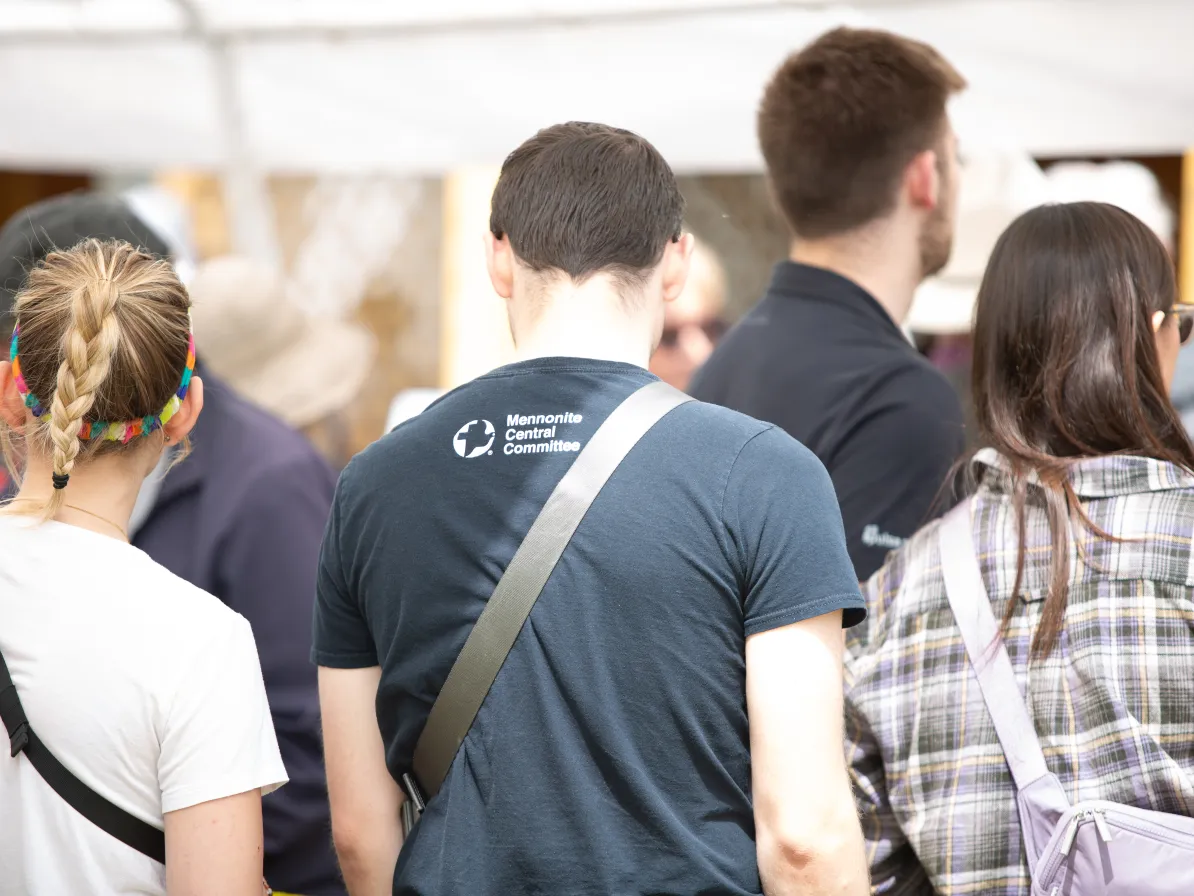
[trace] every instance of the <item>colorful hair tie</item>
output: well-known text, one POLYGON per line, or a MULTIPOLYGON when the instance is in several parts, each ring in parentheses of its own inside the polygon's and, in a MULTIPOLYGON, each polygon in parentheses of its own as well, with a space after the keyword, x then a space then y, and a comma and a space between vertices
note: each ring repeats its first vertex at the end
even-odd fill
MULTIPOLYGON (((78 437, 83 441, 96 439, 126 443, 139 436, 151 434, 166 425, 179 410, 191 383, 196 358, 193 334, 189 334, 187 357, 179 388, 159 413, 123 423, 111 423, 102 421, 84 422, 78 437)), ((39 419, 48 414, 47 409, 29 389, 21 371, 19 355, 19 326, 15 326, 13 332, 10 350, 10 358, 15 383, 26 407, 39 419)), ((65 483, 60 487, 55 479, 55 488, 65 487, 65 483)))

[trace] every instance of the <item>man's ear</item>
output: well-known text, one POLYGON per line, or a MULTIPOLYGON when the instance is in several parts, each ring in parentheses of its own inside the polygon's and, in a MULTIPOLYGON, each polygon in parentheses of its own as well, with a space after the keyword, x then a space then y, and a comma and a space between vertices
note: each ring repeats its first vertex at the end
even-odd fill
POLYGON ((22 428, 26 423, 27 418, 25 406, 12 373, 12 364, 8 361, 2 361, 0 365, 0 418, 9 426, 15 429, 22 428))
POLYGON ((678 298, 682 293, 689 274, 695 242, 692 233, 684 233, 677 240, 671 241, 666 245, 661 263, 661 282, 664 301, 669 302, 678 298))
POLYGON ((488 273, 495 292, 504 299, 510 299, 513 294, 514 258, 508 237, 504 236, 499 237, 491 233, 486 233, 484 239, 488 273))
POLYGON ((204 393, 202 379, 193 375, 186 396, 182 401, 179 409, 163 428, 167 444, 175 444, 185 438, 192 430, 202 410, 204 401, 204 393))
POLYGON ((918 154, 909 164, 905 171, 904 181, 905 189, 910 201, 914 207, 929 211, 936 208, 940 200, 941 183, 939 173, 937 151, 927 150, 918 154))

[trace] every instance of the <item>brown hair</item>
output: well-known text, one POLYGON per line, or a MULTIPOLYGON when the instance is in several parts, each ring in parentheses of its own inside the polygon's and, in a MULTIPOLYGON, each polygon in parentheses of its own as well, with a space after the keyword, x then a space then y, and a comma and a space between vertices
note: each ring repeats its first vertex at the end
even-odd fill
MULTIPOLYGON (((160 413, 179 386, 188 355, 190 298, 170 265, 123 242, 86 240, 68 251, 53 251, 33 269, 16 300, 21 371, 29 390, 49 411, 24 429, 25 440, 51 451, 54 474, 68 475, 79 461, 93 454, 126 449, 118 442, 78 439, 84 422, 125 422, 160 413)), ((57 488, 40 512, 47 520, 59 510, 64 492, 57 488)), ((7 431, 3 450, 10 465, 14 455, 7 431)), ((136 439, 126 446, 134 449, 142 440, 136 439)))
POLYGON ((888 214, 894 207, 903 171, 918 154, 938 146, 946 133, 946 104, 950 95, 965 88, 966 81, 935 49, 923 43, 882 31, 839 28, 825 34, 784 62, 765 89, 757 116, 758 138, 776 201, 796 237, 815 240, 848 232, 888 214))
POLYGON ((993 250, 977 297, 972 385, 976 412, 984 440, 1010 462, 1019 542, 1014 594, 1005 615, 1005 627, 1010 623, 1025 573, 1029 476, 1035 473, 1045 504, 1053 547, 1050 585, 1039 626, 1032 641, 1032 656, 1048 656, 1063 627, 1069 580, 1069 522, 1075 520, 1102 537, 1115 537, 1096 528, 1085 515, 1068 477, 1069 462, 1078 458, 1119 454, 1155 458, 1194 471, 1194 449, 1168 396, 1158 356, 1153 319, 1157 311, 1170 311, 1177 297, 1173 262, 1155 233, 1130 214, 1109 204, 1085 202, 1038 207, 1022 215, 1003 233, 993 250))
POLYGON ((629 131, 595 123, 571 122, 545 128, 516 148, 505 160, 492 198, 490 230, 497 237, 507 236, 516 257, 535 272, 561 271, 578 283, 599 272, 611 273, 629 287, 642 284, 643 275, 660 262, 666 244, 681 236, 684 202, 670 166, 647 140, 629 131))

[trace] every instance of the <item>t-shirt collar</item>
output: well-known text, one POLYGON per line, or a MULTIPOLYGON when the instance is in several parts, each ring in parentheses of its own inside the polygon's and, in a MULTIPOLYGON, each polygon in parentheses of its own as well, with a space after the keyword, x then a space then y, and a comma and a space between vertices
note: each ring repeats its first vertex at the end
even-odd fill
POLYGON ((512 362, 497 368, 483 375, 481 379, 505 376, 523 373, 566 373, 571 372, 617 374, 636 374, 645 377, 654 377, 647 370, 634 364, 617 361, 565 356, 548 356, 512 362))
POLYGON ((877 299, 864 288, 848 278, 828 269, 786 260, 775 264, 769 292, 801 299, 819 299, 828 301, 873 320, 906 342, 904 333, 877 299))
MULTIPOLYGON (((1194 488, 1194 475, 1174 464, 1151 458, 1127 455, 1107 455, 1105 456, 1073 459, 1069 467, 1069 477, 1076 494, 1085 498, 1101 498, 1187 488, 1194 488)), ((972 461, 978 481, 995 491, 1010 490, 1011 463, 993 448, 984 448, 977 453, 972 461)), ((1028 481, 1035 484, 1038 480, 1035 473, 1029 472, 1028 481)))

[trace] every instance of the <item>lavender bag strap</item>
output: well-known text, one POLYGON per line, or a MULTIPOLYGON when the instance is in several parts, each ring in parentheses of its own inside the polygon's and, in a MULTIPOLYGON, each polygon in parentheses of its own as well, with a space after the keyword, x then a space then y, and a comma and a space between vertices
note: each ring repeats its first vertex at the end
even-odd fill
POLYGON ((948 600, 958 623, 968 656, 975 670, 982 695, 1008 763, 1017 790, 1023 792, 1034 782, 1048 774, 1046 763, 1025 699, 1021 693, 984 584, 973 540, 971 513, 973 502, 968 500, 959 505, 944 518, 939 531, 941 560, 948 600))

